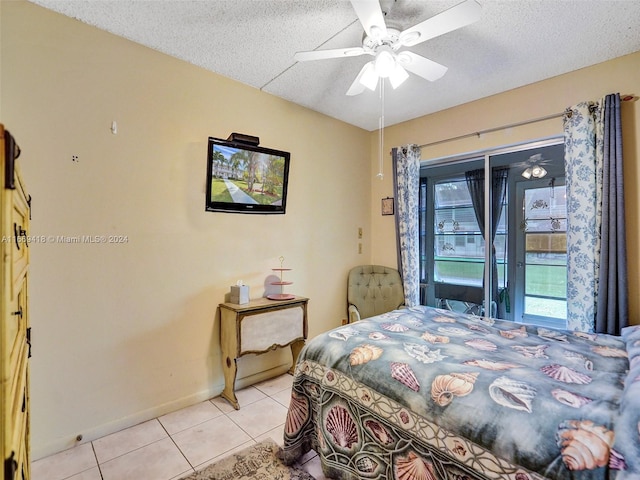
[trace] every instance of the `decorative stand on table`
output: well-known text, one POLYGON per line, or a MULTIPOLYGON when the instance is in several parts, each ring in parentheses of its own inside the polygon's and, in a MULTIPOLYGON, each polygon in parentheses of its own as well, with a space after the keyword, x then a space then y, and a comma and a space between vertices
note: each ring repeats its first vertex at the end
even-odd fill
POLYGON ((284 293, 284 285, 290 285, 294 282, 283 281, 283 272, 292 270, 289 268, 283 268, 284 257, 279 257, 280 263, 280 267, 271 269, 274 271, 280 271, 280 281, 275 282, 271 282, 271 285, 279 285, 281 288, 279 294, 271 294, 267 295, 267 298, 273 300, 288 300, 296 297, 293 295, 284 293))
POLYGON ((243 305, 226 302, 220 304, 222 358, 225 381, 225 386, 221 395, 231 403, 236 410, 240 408, 235 392, 235 383, 237 372, 237 361, 239 357, 248 354, 261 354, 275 349, 290 346, 293 362, 289 373, 293 374, 299 353, 304 345, 307 337, 307 298, 291 295, 289 299, 273 302, 266 298, 255 299, 243 305))

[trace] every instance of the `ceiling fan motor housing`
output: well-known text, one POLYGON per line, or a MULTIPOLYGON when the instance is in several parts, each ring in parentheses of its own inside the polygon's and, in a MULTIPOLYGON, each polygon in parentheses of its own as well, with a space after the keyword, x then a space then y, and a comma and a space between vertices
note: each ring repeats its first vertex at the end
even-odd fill
POLYGON ((375 52, 380 46, 385 45, 390 47, 394 50, 398 50, 402 45, 400 42, 400 30, 392 27, 387 27, 387 34, 383 38, 377 39, 370 36, 364 33, 362 42, 364 49, 369 49, 375 52))

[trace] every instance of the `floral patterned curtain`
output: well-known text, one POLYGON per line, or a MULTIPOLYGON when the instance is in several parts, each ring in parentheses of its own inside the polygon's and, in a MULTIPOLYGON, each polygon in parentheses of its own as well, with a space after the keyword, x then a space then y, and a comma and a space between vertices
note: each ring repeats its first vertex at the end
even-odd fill
POLYGON ((610 95, 598 102, 583 102, 567 109, 564 118, 565 156, 567 208, 567 327, 572 330, 594 332, 620 333, 620 329, 628 324, 626 258, 622 177, 622 163, 619 112, 619 95, 610 95), (617 120, 611 118, 611 97, 617 98, 618 111, 617 120), (618 152, 613 155, 604 147, 612 142, 619 145, 618 152), (616 212, 609 204, 609 191, 613 191, 613 204, 618 206, 616 212), (599 310, 603 312, 596 323, 596 317, 599 310), (613 177, 608 173, 613 162, 613 177), (612 120, 616 125, 611 133, 612 120), (606 289, 600 294, 600 288, 606 289), (614 294, 604 294, 610 291, 614 294))
POLYGON ((418 229, 419 221, 419 190, 421 149, 416 145, 408 145, 406 146, 393 148, 392 153, 394 180, 394 194, 396 201, 395 215, 398 256, 398 269, 402 275, 405 299, 405 305, 410 306, 420 305, 419 264, 419 233, 418 229))

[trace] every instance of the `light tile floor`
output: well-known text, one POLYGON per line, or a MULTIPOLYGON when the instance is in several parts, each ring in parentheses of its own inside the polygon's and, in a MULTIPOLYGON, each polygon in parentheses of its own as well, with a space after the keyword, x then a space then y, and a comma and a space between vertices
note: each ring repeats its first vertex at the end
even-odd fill
MULTIPOLYGON (((289 401, 293 376, 286 374, 254 385, 236 392, 241 408, 237 411, 225 400, 219 397, 185 408, 39 460, 32 463, 32 480, 176 480, 245 447, 270 437, 279 445, 283 444, 284 424, 289 401)), ((298 466, 311 474, 318 480, 327 480, 322 473, 318 457, 312 450, 301 459, 298 466)))

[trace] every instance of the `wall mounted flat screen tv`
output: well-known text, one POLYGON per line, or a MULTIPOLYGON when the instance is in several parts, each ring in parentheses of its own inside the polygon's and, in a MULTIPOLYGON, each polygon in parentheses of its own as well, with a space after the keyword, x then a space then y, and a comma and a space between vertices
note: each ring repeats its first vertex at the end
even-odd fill
POLYGON ((264 214, 284 214, 286 206, 290 153, 246 143, 209 137, 208 141, 206 203, 206 211, 264 214))

